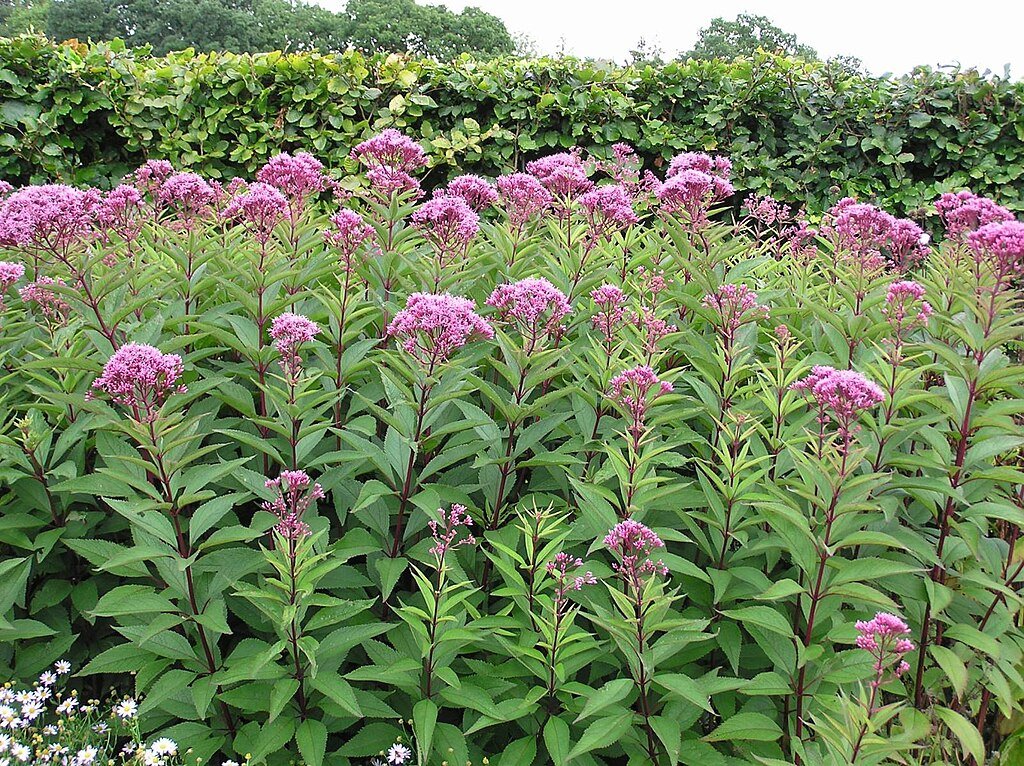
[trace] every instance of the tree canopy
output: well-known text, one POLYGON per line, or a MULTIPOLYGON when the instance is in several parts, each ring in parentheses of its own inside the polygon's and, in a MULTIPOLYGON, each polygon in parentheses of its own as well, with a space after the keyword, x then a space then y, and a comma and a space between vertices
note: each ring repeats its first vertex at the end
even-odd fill
POLYGON ((765 16, 746 14, 739 14, 733 21, 718 17, 712 20, 707 27, 700 30, 697 43, 686 57, 697 59, 708 59, 717 58, 730 60, 743 56, 751 56, 760 48, 770 52, 796 56, 814 61, 819 57, 813 48, 798 41, 795 35, 784 31, 765 16))
POLYGON ((457 14, 441 6, 418 5, 414 0, 350 0, 340 14, 301 0, 0 0, 0 35, 15 34, 33 27, 58 40, 73 38, 99 40, 120 38, 133 46, 149 45, 157 55, 189 47, 202 51, 254 52, 279 49, 336 51, 351 47, 367 51, 405 52, 444 60, 468 51, 485 57, 511 53, 515 42, 501 20, 474 7, 457 14))

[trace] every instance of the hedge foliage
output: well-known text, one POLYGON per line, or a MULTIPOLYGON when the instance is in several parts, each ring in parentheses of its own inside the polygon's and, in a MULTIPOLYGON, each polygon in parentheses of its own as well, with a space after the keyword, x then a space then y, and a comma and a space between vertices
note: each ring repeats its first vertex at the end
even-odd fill
POLYGON ((421 140, 433 156, 435 184, 459 170, 496 175, 540 154, 566 147, 601 148, 621 140, 633 143, 652 168, 687 148, 727 154, 736 162, 739 188, 770 193, 821 211, 842 192, 876 200, 895 212, 912 213, 946 190, 969 187, 1015 209, 1024 209, 1024 193, 1016 183, 1024 173, 1024 85, 970 71, 946 72, 922 68, 900 79, 855 75, 834 66, 764 55, 753 60, 673 62, 662 67, 618 68, 570 59, 432 62, 397 56, 370 57, 354 52, 333 55, 268 53, 255 55, 177 53, 157 58, 119 44, 54 44, 40 37, 0 38, 0 178, 24 182, 56 177, 71 182, 107 183, 148 158, 164 158, 214 177, 250 173, 277 151, 306 148, 333 167, 351 169, 347 154, 355 141, 384 127, 397 127, 421 140))

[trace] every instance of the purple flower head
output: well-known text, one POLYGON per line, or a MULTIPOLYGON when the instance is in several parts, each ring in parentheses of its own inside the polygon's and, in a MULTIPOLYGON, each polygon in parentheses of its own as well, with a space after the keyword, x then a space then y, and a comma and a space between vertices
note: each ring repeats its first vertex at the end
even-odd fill
POLYGON ((642 165, 642 160, 631 145, 620 142, 612 146, 613 157, 609 160, 599 162, 598 167, 605 172, 618 184, 625 188, 634 196, 639 189, 642 165))
POLYGON ((546 572, 555 578, 555 595, 556 609, 562 608, 569 591, 580 591, 584 586, 596 584, 599 580, 589 571, 575 576, 569 573, 583 566, 583 560, 560 551, 554 558, 546 564, 546 572))
POLYGON ((380 195, 387 198, 395 194, 408 194, 414 198, 419 198, 422 194, 419 181, 404 171, 388 166, 374 166, 367 171, 367 178, 370 182, 373 190, 380 195))
POLYGON ((887 236, 886 245, 890 255, 889 259, 892 266, 901 273, 905 273, 911 268, 923 262, 929 254, 929 237, 918 224, 908 219, 896 219, 891 226, 887 236))
POLYGON ((442 268, 455 258, 464 254, 473 238, 479 232, 479 217, 462 197, 434 197, 419 207, 413 214, 412 219, 413 224, 433 247, 442 268))
POLYGON ((659 397, 672 391, 672 384, 666 381, 661 381, 653 369, 646 365, 641 365, 628 369, 612 378, 608 396, 626 412, 632 420, 627 430, 637 443, 646 431, 646 413, 650 405, 659 397))
POLYGON ((695 170, 709 175, 713 175, 728 181, 731 175, 732 163, 727 157, 713 156, 698 152, 687 152, 676 156, 671 160, 669 168, 666 174, 666 178, 672 178, 688 170, 695 170))
POLYGON ((95 234, 93 227, 101 193, 95 189, 81 190, 65 185, 29 186, 18 190, 0 202, 0 247, 41 250, 66 260, 69 250, 91 241, 95 234))
POLYGON ((246 189, 232 197, 224 209, 222 216, 228 220, 238 221, 250 231, 258 242, 265 245, 269 240, 275 228, 285 217, 288 212, 288 200, 278 188, 265 182, 256 182, 248 185, 246 189))
POLYGON ((165 160, 148 160, 134 172, 134 184, 137 188, 145 193, 154 193, 174 171, 172 164, 165 160))
POLYGON ((129 343, 115 351, 104 367, 101 375, 93 383, 90 398, 94 391, 101 391, 111 397, 113 401, 130 409, 134 419, 140 422, 150 422, 156 418, 158 409, 171 394, 186 392, 186 387, 177 383, 183 372, 183 364, 179 355, 162 353, 153 346, 136 343, 129 343))
POLYGON ((310 197, 325 190, 328 185, 328 180, 324 173, 324 165, 310 154, 305 152, 296 152, 295 154, 281 153, 271 158, 256 174, 257 181, 276 188, 287 196, 289 213, 294 218, 300 215, 310 197))
POLYGON ((787 241, 789 254, 801 262, 809 262, 818 256, 818 247, 817 240, 819 234, 818 230, 810 226, 806 219, 800 218, 795 225, 785 230, 783 235, 787 241))
POLYGON ((815 402, 819 410, 819 422, 823 428, 830 421, 836 424, 845 449, 848 449, 850 438, 858 429, 855 422, 860 413, 881 403, 885 398, 884 390, 854 370, 837 370, 828 366, 815 366, 807 376, 791 385, 790 389, 802 392, 815 402))
POLYGON ((590 190, 593 186, 593 182, 589 180, 585 166, 578 151, 553 154, 527 163, 527 171, 535 177, 553 197, 558 200, 563 211, 569 207, 571 200, 590 190))
POLYGON ((871 621, 857 621, 855 625, 858 635, 856 639, 857 647, 868 652, 874 659, 874 669, 877 675, 871 685, 876 688, 901 675, 909 669, 909 665, 902 657, 916 648, 912 641, 902 637, 911 633, 908 624, 895 615, 879 612, 871 621), (889 668, 893 668, 892 677, 886 678, 886 673, 889 668))
POLYGON ((273 318, 270 334, 275 343, 275 347, 281 356, 280 364, 289 381, 296 381, 301 372, 302 360, 298 352, 302 345, 313 340, 320 331, 319 325, 302 315, 291 313, 285 313, 273 318))
POLYGON ((11 193, 14 189, 13 185, 6 181, 0 180, 0 199, 4 198, 11 193))
POLYGON ((51 289, 55 287, 64 288, 64 282, 59 279, 55 279, 45 276, 40 276, 37 280, 21 288, 18 293, 24 303, 34 303, 48 320, 55 322, 62 322, 70 312, 71 307, 60 294, 51 289))
POLYGON ((96 224, 102 228, 113 232, 126 242, 133 242, 140 235, 143 224, 143 195, 134 185, 122 184, 105 194, 96 211, 96 224))
POLYGON ((720 334, 729 342, 733 339, 737 330, 743 326, 767 317, 769 313, 768 307, 759 304, 757 294, 744 285, 724 284, 714 293, 706 295, 702 301, 704 306, 716 312, 715 323, 720 334))
POLYGON ((770 196, 753 194, 743 203, 749 217, 765 227, 785 226, 792 220, 793 216, 791 208, 770 196))
POLYGON ((366 241, 375 236, 375 229, 370 224, 366 223, 360 215, 351 209, 341 209, 330 218, 331 227, 324 231, 324 241, 338 250, 343 267, 347 272, 351 272, 356 266, 355 255, 366 241))
POLYGON ((967 235, 967 243, 977 263, 987 265, 992 271, 999 285, 1008 279, 1019 277, 1024 271, 1024 223, 1016 221, 1004 221, 985 224, 967 235))
POLYGON ((670 214, 684 213, 689 226, 694 229, 700 229, 707 225, 709 208, 716 202, 731 196, 734 192, 732 185, 724 178, 691 168, 682 170, 668 178, 665 183, 658 187, 655 194, 664 212, 670 214))
POLYGON ((500 285, 495 288, 485 303, 496 308, 502 321, 514 326, 523 338, 526 353, 532 353, 543 338, 556 338, 563 332, 563 320, 572 310, 565 295, 544 278, 527 278, 514 283, 500 285))
POLYGON ((632 196, 620 185, 605 185, 596 187, 580 196, 579 202, 585 213, 591 236, 596 239, 606 238, 618 231, 638 222, 639 218, 632 207, 632 196))
POLYGON ((400 346, 416 360, 429 374, 433 373, 437 366, 449 360, 452 355, 474 337, 493 339, 493 330, 487 322, 474 312, 475 306, 471 300, 446 294, 413 293, 407 300, 405 308, 398 312, 388 327, 387 334, 399 340, 400 346))
POLYGON ((665 547, 663 541, 651 530, 643 524, 632 519, 625 519, 612 528, 604 540, 604 545, 616 555, 619 561, 613 566, 618 575, 631 586, 638 589, 642 588, 645 576, 668 575, 668 569, 661 560, 654 561, 651 557, 655 550, 665 547))
POLYGON ((905 334, 917 326, 924 325, 933 313, 931 305, 924 300, 925 288, 920 284, 914 281, 898 281, 892 283, 888 288, 884 306, 882 310, 898 339, 902 340, 905 334))
POLYGON ((830 229, 834 236, 837 249, 845 254, 859 255, 866 254, 878 254, 888 243, 890 232, 898 219, 873 205, 857 202, 851 198, 844 198, 829 211, 830 229))
POLYGON ((944 193, 936 203, 935 207, 946 228, 949 237, 955 239, 963 239, 965 235, 987 224, 1011 221, 1014 217, 1010 211, 987 198, 979 196, 967 190, 954 193, 944 193))
POLYGON ((478 175, 467 174, 456 177, 449 182, 446 188, 435 193, 435 196, 452 196, 461 197, 476 213, 493 205, 498 199, 498 192, 493 184, 478 175))
POLYGON ((464 505, 453 504, 447 514, 443 509, 438 509, 439 519, 432 519, 428 523, 435 545, 428 550, 435 558, 436 564, 439 569, 443 566, 445 557, 448 552, 462 546, 475 544, 476 540, 469 530, 473 523, 464 505))
POLYGON ((352 158, 359 160, 369 168, 378 167, 385 167, 398 171, 408 173, 423 167, 427 164, 426 154, 420 145, 397 130, 390 128, 354 147, 351 153, 352 158))
POLYGON ((512 226, 520 227, 533 217, 543 214, 551 205, 553 201, 552 196, 534 176, 522 172, 498 177, 496 183, 500 200, 512 226))
POLYGON ((4 307, 4 293, 24 276, 25 268, 22 264, 9 262, 0 261, 0 312, 4 307))
POLYGON ((281 472, 278 478, 265 481, 265 487, 275 491, 274 499, 262 503, 262 508, 278 517, 279 521, 275 527, 275 531, 286 539, 295 540, 309 535, 310 529, 302 519, 308 509, 326 495, 319 483, 314 483, 306 472, 301 470, 287 470, 281 472))
POLYGON ((160 186, 156 196, 160 206, 173 212, 184 229, 192 228, 198 219, 207 217, 211 212, 211 208, 217 197, 217 191, 205 180, 193 172, 178 172, 167 177, 160 186))
POLYGON ((596 306, 596 311, 591 321, 592 327, 600 331, 604 337, 606 348, 610 346, 614 340, 618 329, 625 323, 625 313, 626 297, 621 289, 613 285, 605 284, 593 290, 590 295, 596 306))

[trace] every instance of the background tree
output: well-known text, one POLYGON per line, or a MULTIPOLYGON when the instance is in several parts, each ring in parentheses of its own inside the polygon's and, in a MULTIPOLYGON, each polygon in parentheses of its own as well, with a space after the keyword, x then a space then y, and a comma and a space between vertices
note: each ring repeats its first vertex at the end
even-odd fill
POLYGON ((814 49, 798 41, 795 35, 784 31, 765 16, 746 14, 739 14, 734 21, 719 17, 713 19, 708 26, 700 30, 696 46, 683 58, 708 59, 717 58, 730 60, 755 53, 759 49, 795 56, 810 60, 817 60, 818 56, 814 49))

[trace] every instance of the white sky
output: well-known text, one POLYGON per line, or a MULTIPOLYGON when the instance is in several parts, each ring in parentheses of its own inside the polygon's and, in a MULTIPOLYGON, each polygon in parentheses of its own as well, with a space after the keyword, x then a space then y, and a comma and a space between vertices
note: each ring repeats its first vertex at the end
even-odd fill
MULTIPOLYGON (((1002 75, 1004 64, 1010 64, 1013 79, 1024 77, 1024 0, 831 0, 815 2, 788 0, 616 0, 416 0, 460 10, 467 5, 476 6, 501 18, 512 33, 522 33, 534 40, 539 53, 554 53, 564 47, 566 53, 582 56, 623 60, 642 37, 671 56, 691 48, 699 29, 715 17, 733 18, 740 12, 764 15, 825 57, 844 53, 861 58, 870 72, 904 74, 915 65, 959 63, 1002 75)), ((318 0, 335 11, 344 6, 343 0, 318 0)))

